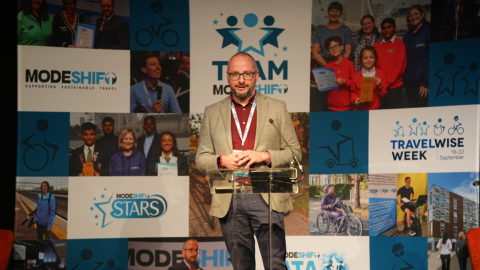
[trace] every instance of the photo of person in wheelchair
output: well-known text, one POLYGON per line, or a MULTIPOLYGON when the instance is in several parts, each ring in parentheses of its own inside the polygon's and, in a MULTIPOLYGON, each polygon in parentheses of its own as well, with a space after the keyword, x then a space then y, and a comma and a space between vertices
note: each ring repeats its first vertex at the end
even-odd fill
POLYGON ((335 189, 334 185, 330 184, 326 186, 326 194, 323 198, 321 204, 321 208, 322 210, 327 212, 330 217, 333 221, 335 225, 333 230, 336 230, 343 215, 342 211, 335 206, 335 205, 337 201, 337 197, 334 195, 335 189))

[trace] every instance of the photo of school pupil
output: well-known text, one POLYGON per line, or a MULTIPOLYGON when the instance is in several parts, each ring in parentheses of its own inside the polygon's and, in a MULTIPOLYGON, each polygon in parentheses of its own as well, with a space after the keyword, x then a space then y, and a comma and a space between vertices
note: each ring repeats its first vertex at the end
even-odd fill
POLYGON ((14 241, 11 259, 11 266, 15 269, 67 269, 67 240, 43 240, 39 241, 35 240, 17 240, 14 241))
POLYGON ((22 45, 53 46, 58 47, 81 48, 112 49, 120 49, 127 50, 130 48, 129 31, 129 1, 102 0, 93 2, 88 1, 66 0, 62 1, 48 0, 17 0, 17 44, 22 45))
POLYGON ((348 6, 336 1, 318 2, 314 0, 312 21, 311 72, 311 111, 338 111, 383 109, 427 106, 428 96, 428 51, 430 39, 430 1, 407 1, 392 3, 388 1, 376 1, 376 3, 357 1, 348 2, 348 6), (369 10, 371 15, 359 12, 369 10))
POLYGON ((428 216, 428 226, 430 233, 430 237, 428 241, 429 265, 440 268, 442 264, 445 265, 449 264, 453 269, 468 269, 466 268, 457 268, 461 265, 470 265, 465 235, 468 231, 479 226, 479 175, 477 171, 473 173, 435 173, 429 174, 428 197, 429 195, 428 216))
POLYGON ((343 174, 321 175, 311 174, 309 177, 309 192, 310 234, 315 235, 347 235, 352 236, 369 235, 369 228, 368 219, 369 215, 368 204, 368 174, 343 174))
POLYGON ((64 178, 58 177, 54 178, 46 177, 17 177, 16 196, 15 235, 15 240, 34 240, 67 239, 68 198, 68 178, 64 178))
POLYGON ((133 114, 71 113, 69 172, 70 176, 184 176, 189 174, 189 131, 187 114, 167 114, 163 115, 133 114))
POLYGON ((190 58, 188 52, 181 52, 177 51, 173 52, 157 51, 131 51, 131 75, 130 112, 141 113, 188 113, 190 104, 190 58))

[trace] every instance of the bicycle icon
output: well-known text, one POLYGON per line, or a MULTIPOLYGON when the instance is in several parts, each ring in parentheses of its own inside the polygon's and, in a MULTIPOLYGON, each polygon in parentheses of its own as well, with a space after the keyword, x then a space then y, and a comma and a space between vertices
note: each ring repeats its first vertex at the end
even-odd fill
POLYGON ((462 135, 464 132, 464 128, 462 127, 462 123, 458 121, 460 117, 456 116, 455 115, 454 120, 455 122, 453 126, 448 129, 448 134, 451 135, 455 134, 456 132, 458 135, 462 135))
MULTIPOLYGON (((56 154, 58 150, 58 145, 51 143, 46 140, 45 136, 43 136, 43 144, 37 143, 31 143, 31 140, 39 133, 35 133, 20 142, 26 146, 26 148, 22 155, 22 159, 23 163, 29 170, 34 171, 39 171, 43 169, 47 166, 50 160, 50 164, 54 161, 56 154), (52 148, 53 154, 52 152, 51 158, 47 147, 52 148)), ((36 129, 41 133, 42 133, 48 130, 48 121, 44 119, 39 119, 36 124, 36 129)))
POLYGON ((445 126, 443 125, 442 124, 442 120, 443 122, 442 118, 438 118, 440 119, 437 119, 437 123, 436 123, 432 126, 434 126, 434 134, 438 136, 442 134, 445 130, 445 126))
POLYGON ((163 20, 163 22, 159 22, 154 19, 150 24, 149 27, 142 28, 137 31, 135 35, 136 41, 140 46, 147 47, 153 45, 151 44, 159 38, 162 44, 168 47, 173 47, 177 46, 180 40, 180 37, 177 31, 170 28, 162 31, 162 27, 174 24, 171 20, 164 16, 157 14, 163 11, 162 4, 160 1, 155 1, 150 4, 150 10, 155 14, 156 18, 159 18, 163 20))

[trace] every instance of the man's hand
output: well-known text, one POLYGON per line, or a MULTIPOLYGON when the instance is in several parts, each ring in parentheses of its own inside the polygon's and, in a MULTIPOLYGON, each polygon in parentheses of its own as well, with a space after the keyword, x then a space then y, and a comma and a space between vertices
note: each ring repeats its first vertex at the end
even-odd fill
POLYGON ((243 168, 248 168, 255 163, 260 163, 265 162, 266 164, 270 164, 271 160, 269 152, 258 152, 250 150, 245 151, 236 153, 238 158, 238 162, 240 166, 244 165, 243 168))
POLYGON ((237 158, 238 153, 232 153, 228 155, 222 155, 221 158, 221 162, 222 166, 231 169, 235 169, 240 168, 240 165, 238 163, 238 156, 237 158))
POLYGON ((338 85, 340 86, 346 84, 346 80, 343 78, 336 78, 335 80, 337 84, 338 85))
POLYGON ((161 112, 163 108, 163 104, 161 99, 159 100, 158 100, 152 105, 151 110, 153 112, 161 112))

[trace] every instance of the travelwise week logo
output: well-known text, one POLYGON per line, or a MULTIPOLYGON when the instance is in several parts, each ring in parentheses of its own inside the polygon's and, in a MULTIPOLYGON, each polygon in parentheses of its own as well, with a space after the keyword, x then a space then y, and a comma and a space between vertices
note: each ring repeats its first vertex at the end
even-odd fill
POLYGON ((61 89, 68 89, 91 90, 97 89, 100 90, 116 90, 117 76, 114 72, 94 71, 61 70, 37 69, 30 69, 26 68, 24 72, 25 78, 25 88, 51 88, 55 89, 58 87, 61 89))
POLYGON ((105 187, 99 196, 93 197, 93 203, 90 207, 90 211, 94 214, 94 218, 98 227, 104 228, 115 221, 117 219, 128 219, 151 218, 157 218, 163 216, 167 210, 167 201, 163 196, 156 194, 151 195, 147 193, 117 193, 109 192, 105 187))
MULTIPOLYGON (((281 94, 286 94, 289 86, 281 81, 288 80, 288 60, 282 60, 288 55, 288 46, 281 42, 285 29, 278 26, 277 18, 269 14, 262 14, 254 13, 227 15, 221 12, 217 17, 212 19, 212 30, 217 32, 218 42, 218 46, 222 49, 229 49, 234 48, 236 52, 245 52, 250 54, 255 58, 261 81, 256 83, 256 91, 261 93, 270 95, 281 94)), ((213 60, 211 63, 217 75, 218 84, 213 84, 213 95, 219 95, 230 94, 231 90, 229 85, 222 84, 228 63, 228 59, 213 60)))
POLYGON ((459 116, 456 115, 449 119, 438 118, 432 121, 428 121, 413 117, 408 124, 400 121, 395 121, 392 131, 392 135, 393 139, 390 141, 392 157, 393 161, 408 160, 427 160, 435 157, 429 154, 430 150, 436 150, 436 159, 441 160, 460 160, 464 159, 465 138, 463 136, 465 129, 459 116), (438 152, 438 150, 447 150, 443 151, 438 152))

